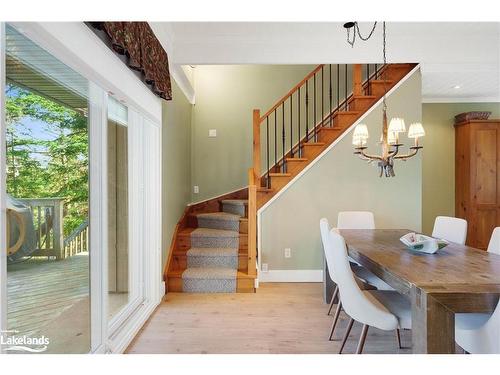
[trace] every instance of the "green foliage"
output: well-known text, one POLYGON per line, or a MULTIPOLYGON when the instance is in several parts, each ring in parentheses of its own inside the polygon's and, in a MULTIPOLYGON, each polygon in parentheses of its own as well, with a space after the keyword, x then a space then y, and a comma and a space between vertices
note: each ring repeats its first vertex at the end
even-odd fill
POLYGON ((61 197, 65 199, 64 231, 66 236, 88 217, 88 142, 87 119, 85 115, 31 92, 8 84, 6 102, 7 136, 7 192, 17 198, 61 197), (34 134, 33 126, 39 126, 38 134, 34 134), (39 135, 43 131, 43 138, 39 135))

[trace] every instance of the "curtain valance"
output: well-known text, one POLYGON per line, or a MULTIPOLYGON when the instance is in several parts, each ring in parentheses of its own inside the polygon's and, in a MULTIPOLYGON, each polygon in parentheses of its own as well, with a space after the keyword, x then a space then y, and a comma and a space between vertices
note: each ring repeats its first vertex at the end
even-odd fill
POLYGON ((108 40, 104 40, 116 53, 125 57, 126 64, 132 69, 140 73, 141 78, 151 89, 158 96, 166 100, 172 100, 171 84, 168 63, 168 58, 167 54, 154 34, 147 22, 87 22, 87 25, 97 30, 102 31, 100 37, 103 38, 103 32, 108 40))

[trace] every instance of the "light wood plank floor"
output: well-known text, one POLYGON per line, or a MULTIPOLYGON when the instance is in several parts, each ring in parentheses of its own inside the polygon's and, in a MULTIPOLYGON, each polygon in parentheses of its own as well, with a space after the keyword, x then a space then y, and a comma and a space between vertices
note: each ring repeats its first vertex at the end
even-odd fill
POLYGON ((9 329, 18 330, 19 334, 34 335, 40 333, 44 326, 56 320, 66 310, 83 299, 87 301, 86 314, 88 320, 89 272, 89 258, 88 253, 82 253, 60 261, 47 260, 43 258, 34 258, 24 262, 8 266, 7 278, 8 324, 9 329))
MULTIPOLYGON (((127 349, 127 353, 264 353, 337 353, 348 319, 346 315, 342 314, 335 341, 328 341, 329 330, 333 318, 326 315, 328 307, 322 300, 322 287, 320 283, 266 283, 260 285, 257 294, 197 294, 169 293, 164 300, 127 349)), ((411 353, 409 349, 398 349, 395 332, 386 332, 370 327, 364 353, 411 353)), ((360 335, 361 325, 356 322, 344 353, 353 353, 360 335)), ((402 331, 403 345, 409 346, 411 342, 411 331, 402 331)))

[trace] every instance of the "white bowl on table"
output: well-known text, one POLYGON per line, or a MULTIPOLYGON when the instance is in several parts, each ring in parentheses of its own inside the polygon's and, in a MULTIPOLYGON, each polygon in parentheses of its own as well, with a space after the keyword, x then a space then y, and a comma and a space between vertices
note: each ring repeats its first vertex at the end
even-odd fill
POLYGON ((441 239, 437 239, 432 237, 417 233, 411 232, 401 237, 400 240, 409 250, 415 251, 428 254, 435 254, 438 250, 443 248, 448 245, 448 241, 441 239))

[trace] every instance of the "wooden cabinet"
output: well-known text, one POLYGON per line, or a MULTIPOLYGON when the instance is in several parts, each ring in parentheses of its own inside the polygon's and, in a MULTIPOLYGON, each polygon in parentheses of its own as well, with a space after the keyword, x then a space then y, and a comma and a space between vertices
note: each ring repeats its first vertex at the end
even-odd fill
POLYGON ((456 155, 455 164, 455 204, 456 216, 466 219, 468 223, 467 245, 486 250, 492 232, 495 227, 500 225, 500 120, 472 120, 455 125, 455 151, 456 155))

